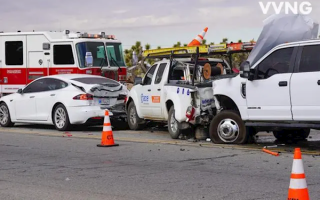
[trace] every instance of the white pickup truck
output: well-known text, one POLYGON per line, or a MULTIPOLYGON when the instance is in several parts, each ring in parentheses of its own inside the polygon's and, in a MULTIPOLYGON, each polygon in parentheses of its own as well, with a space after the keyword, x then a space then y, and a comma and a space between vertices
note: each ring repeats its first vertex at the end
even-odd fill
POLYGON ((133 130, 141 129, 143 125, 146 121, 163 122, 167 122, 170 135, 173 139, 177 139, 184 129, 193 128, 200 126, 207 126, 208 130, 211 119, 216 112, 214 109, 213 95, 211 78, 231 71, 230 67, 224 60, 218 59, 210 59, 206 61, 202 61, 202 63, 210 63, 211 67, 211 76, 206 81, 202 75, 202 69, 201 62, 197 62, 193 64, 184 59, 163 59, 150 67, 143 79, 139 78, 135 78, 135 84, 128 94, 128 99, 126 103, 126 108, 129 127, 133 130), (219 62, 221 64, 220 68, 216 66, 219 62), (196 71, 194 69, 197 64, 196 71), (193 77, 194 73, 197 76, 193 77))
POLYGON ((256 134, 259 131, 273 131, 274 136, 278 139, 296 139, 294 138, 304 139, 308 137, 311 129, 320 129, 320 58, 319 54, 320 50, 320 40, 309 40, 305 41, 287 43, 278 45, 270 50, 256 62, 252 65, 248 61, 243 64, 240 69, 240 75, 233 78, 223 78, 213 81, 213 93, 218 113, 213 119, 210 126, 210 136, 214 143, 245 143, 250 133, 256 134))

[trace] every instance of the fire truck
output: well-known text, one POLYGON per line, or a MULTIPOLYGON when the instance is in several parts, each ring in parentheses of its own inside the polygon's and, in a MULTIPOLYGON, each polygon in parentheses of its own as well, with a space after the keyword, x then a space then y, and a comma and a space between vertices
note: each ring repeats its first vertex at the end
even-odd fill
POLYGON ((16 32, 0 33, 0 92, 1 96, 16 92, 19 89, 36 79, 43 76, 59 74, 69 74, 73 73, 84 74, 100 75, 122 82, 126 82, 127 74, 127 69, 124 61, 124 57, 122 47, 122 43, 116 39, 114 35, 106 35, 105 31, 98 34, 92 34, 76 32, 70 32, 68 29, 60 32, 54 32, 50 31, 46 32, 16 32), (87 62, 88 58, 92 61, 89 63, 87 62))

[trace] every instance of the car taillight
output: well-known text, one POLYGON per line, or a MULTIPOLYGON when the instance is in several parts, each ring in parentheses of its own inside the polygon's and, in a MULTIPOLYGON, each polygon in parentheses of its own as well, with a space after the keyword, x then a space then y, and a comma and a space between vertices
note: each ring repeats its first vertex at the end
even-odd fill
POLYGON ((125 103, 127 99, 127 96, 122 94, 120 94, 117 99, 118 100, 124 100, 125 103))
POLYGON ((72 98, 75 100, 93 100, 93 95, 89 94, 82 94, 78 95, 72 98))
POLYGON ((186 114, 187 120, 188 123, 189 121, 194 119, 195 109, 194 107, 190 106, 187 108, 186 114))

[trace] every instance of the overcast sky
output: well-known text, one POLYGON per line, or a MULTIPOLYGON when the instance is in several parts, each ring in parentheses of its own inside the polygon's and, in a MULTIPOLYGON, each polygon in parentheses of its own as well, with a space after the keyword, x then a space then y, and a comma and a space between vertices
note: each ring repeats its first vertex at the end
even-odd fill
MULTIPOLYGON (((140 41, 144 44, 149 43, 153 49, 159 46, 170 47, 179 40, 182 43, 188 43, 200 32, 207 26, 209 29, 205 38, 209 42, 220 42, 223 37, 227 37, 231 41, 257 39, 262 28, 262 20, 275 12, 271 8, 268 15, 264 15, 259 5, 259 0, 96 0, 92 1, 84 0, 0 0, 0 31, 15 31, 19 30, 24 31, 62 30, 67 29, 74 31, 89 32, 97 32, 104 31, 108 34, 115 34, 117 38, 123 42, 124 48, 130 48, 136 41, 140 41)), ((320 21, 320 0, 308 0, 312 4, 313 10, 311 15, 315 20, 320 21)), ((294 2, 298 0, 290 0, 287 2, 294 2)), ((267 0, 260 0, 266 4, 267 0)), ((276 2, 280 2, 280 0, 272 0, 276 2)))

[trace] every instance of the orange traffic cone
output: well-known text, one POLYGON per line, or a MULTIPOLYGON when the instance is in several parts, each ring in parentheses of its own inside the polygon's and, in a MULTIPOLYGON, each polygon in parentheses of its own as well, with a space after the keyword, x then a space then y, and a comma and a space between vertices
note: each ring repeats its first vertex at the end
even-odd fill
POLYGON ((105 114, 103 128, 101 142, 101 144, 96 145, 99 147, 106 147, 119 146, 119 144, 115 144, 114 142, 112 130, 109 114, 109 111, 107 110, 106 109, 105 114))
POLYGON ((206 33, 207 33, 208 27, 206 27, 203 31, 203 32, 198 35, 187 45, 190 46, 198 46, 202 44, 203 38, 204 38, 206 33))
POLYGON ((292 170, 288 195, 288 200, 309 200, 309 195, 307 187, 306 179, 304 171, 303 163, 300 148, 296 148, 294 154, 294 156, 292 170))

